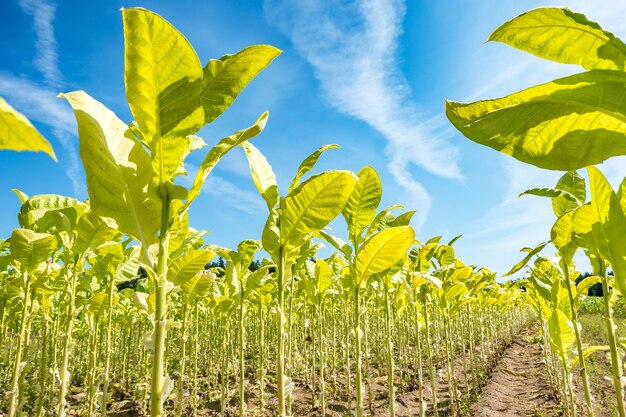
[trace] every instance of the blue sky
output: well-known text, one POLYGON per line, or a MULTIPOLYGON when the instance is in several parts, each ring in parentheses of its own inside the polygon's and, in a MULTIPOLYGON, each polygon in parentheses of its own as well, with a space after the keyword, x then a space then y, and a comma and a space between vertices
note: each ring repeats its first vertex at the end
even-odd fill
MULTIPOLYGON (((15 187, 29 194, 53 193, 87 198, 84 177, 79 157, 74 116, 66 102, 55 97, 57 93, 82 89, 112 109, 123 121, 132 121, 125 99, 123 81, 123 37, 120 7, 145 6, 169 20, 191 41, 203 63, 251 44, 269 43, 285 51, 241 95, 226 113, 199 133, 209 145, 252 122, 267 108, 271 113, 266 130, 254 141, 271 163, 285 191, 301 159, 325 143, 338 143, 342 149, 326 152, 318 168, 359 170, 364 165, 374 166, 382 177, 384 193, 382 205, 401 204, 418 212, 413 223, 419 240, 442 234, 446 240, 463 233, 455 247, 467 263, 484 265, 502 274, 520 258, 518 249, 547 240, 553 218, 548 202, 531 197, 517 198, 518 193, 533 186, 553 186, 560 173, 538 170, 470 142, 451 128, 444 116, 443 98, 467 101, 504 95, 537 83, 579 71, 577 67, 553 64, 485 39, 499 24, 530 8, 547 5, 538 1, 468 0, 424 1, 381 0, 325 1, 309 0, 215 1, 96 1, 79 3, 59 0, 5 0, 0 7, 0 95, 30 118, 52 144, 60 161, 56 163, 43 154, 7 152, 0 153, 0 234, 7 235, 17 224, 18 199, 9 191, 15 187)), ((259 238, 266 216, 264 205, 251 182, 243 153, 239 148, 220 163, 190 212, 192 226, 212 232, 205 240, 231 247, 244 238, 259 238)), ((558 3, 584 13, 626 40, 626 2, 611 0, 575 0, 558 3)), ((626 173, 625 159, 615 159, 600 167, 615 186, 626 173)), ((201 162, 206 149, 188 158, 190 171, 201 162)), ((336 234, 343 235, 343 221, 331 224, 336 234)))

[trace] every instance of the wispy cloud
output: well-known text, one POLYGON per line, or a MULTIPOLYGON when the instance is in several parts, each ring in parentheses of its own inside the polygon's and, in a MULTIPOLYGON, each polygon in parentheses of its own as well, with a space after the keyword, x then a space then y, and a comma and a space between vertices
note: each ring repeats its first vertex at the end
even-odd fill
POLYGON ((38 70, 42 73, 48 86, 52 88, 60 88, 62 81, 62 77, 58 67, 58 61, 57 44, 54 32, 53 22, 55 15, 55 6, 42 0, 19 0, 19 5, 26 14, 32 16, 36 38, 35 44, 36 52, 33 62, 38 70))
POLYGON ((412 99, 412 93, 406 80, 400 71, 397 59, 398 44, 405 12, 405 3, 401 0, 314 1, 310 0, 264 0, 266 19, 274 24, 292 41, 297 51, 312 65, 316 77, 320 82, 323 94, 327 102, 339 111, 363 121, 382 134, 388 141, 386 148, 389 172, 411 197, 411 204, 420 208, 418 222, 424 222, 430 205, 430 197, 422 185, 411 175, 410 168, 415 166, 437 175, 450 178, 462 178, 458 151, 446 141, 425 114, 412 99))
POLYGON ((55 97, 63 87, 62 75, 58 65, 58 50, 53 24, 56 9, 54 5, 41 0, 19 0, 19 4, 23 11, 32 17, 35 39, 33 63, 36 71, 42 75, 44 83, 6 72, 0 72, 0 94, 19 110, 27 115, 31 120, 49 126, 65 152, 64 157, 56 152, 67 175, 71 182, 74 195, 81 198, 86 197, 86 190, 83 171, 81 167, 76 144, 76 125, 74 116, 69 106, 63 101, 55 97))

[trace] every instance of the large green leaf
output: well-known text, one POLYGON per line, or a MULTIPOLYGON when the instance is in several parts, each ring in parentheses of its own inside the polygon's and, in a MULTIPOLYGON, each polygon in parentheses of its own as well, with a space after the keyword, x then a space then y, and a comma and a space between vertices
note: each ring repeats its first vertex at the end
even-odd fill
POLYGON ((111 302, 111 305, 115 305, 119 302, 119 297, 116 293, 112 294, 111 301, 109 301, 109 296, 105 293, 100 293, 93 296, 89 301, 89 312, 96 317, 100 317, 107 311, 109 307, 109 303, 111 302))
POLYGON ((591 194, 591 205, 599 221, 599 227, 592 227, 596 245, 601 256, 611 264, 615 277, 614 284, 622 295, 626 297, 626 216, 622 210, 619 200, 603 174, 596 167, 588 167, 589 179, 591 194))
POLYGON ((37 233, 28 229, 14 229, 11 236, 10 247, 10 251, 13 261, 19 265, 19 269, 23 272, 30 272, 37 268, 41 263, 46 262, 53 252, 57 247, 57 239, 52 235, 45 233, 37 233))
POLYGON ((201 270, 180 284, 181 290, 185 297, 186 301, 188 303, 194 299, 199 298, 206 297, 212 289, 216 276, 212 271, 206 270, 201 270))
POLYGON ((573 325, 571 321, 564 312, 558 309, 554 309, 548 321, 550 339, 550 343, 553 349, 562 356, 567 356, 569 353, 575 341, 575 335, 573 325))
POLYGON ((77 91, 60 95, 68 100, 74 110, 78 124, 81 157, 85 170, 91 210, 100 216, 109 225, 147 245, 155 242, 161 216, 161 201, 154 188, 150 186, 151 175, 150 164, 150 157, 139 142, 126 136, 127 126, 108 109, 83 91, 77 91))
POLYGON ((566 8, 548 7, 542 7, 522 14, 503 24, 489 37, 489 41, 498 41, 545 59, 568 64, 577 64, 587 69, 605 69, 626 70, 626 45, 611 33, 602 29, 597 23, 589 20, 582 14, 576 13, 566 8))
POLYGON ((211 250, 200 249, 189 251, 172 262, 168 270, 168 280, 176 285, 180 286, 190 279, 194 277, 199 271, 204 270, 205 265, 213 258, 215 257, 215 252, 211 250))
POLYGON ((576 230, 576 224, 574 219, 576 212, 580 208, 566 213, 557 219, 551 230, 551 241, 566 264, 570 263, 576 251, 579 247, 579 243, 575 238, 574 234, 576 230))
POLYGON ((99 216, 92 212, 89 212, 79 218, 77 229, 77 237, 76 242, 73 248, 74 252, 82 256, 86 255, 89 251, 93 251, 99 246, 113 239, 119 232, 115 229, 108 226, 99 216))
POLYGON ((61 222, 66 218, 68 223, 64 230, 72 229, 76 224, 76 220, 87 210, 87 205, 79 200, 69 197, 53 194, 34 195, 22 204, 18 217, 21 226, 27 228, 35 229, 39 231, 48 231, 51 227, 56 225, 58 230, 61 222))
POLYGON ((249 165, 251 174, 253 181, 259 192, 265 201, 269 209, 271 210, 278 204, 279 198, 278 188, 275 174, 271 166, 263 154, 249 142, 243 142, 241 145, 244 149, 249 165))
POLYGON ((236 146, 240 145, 250 139, 262 132, 266 124, 269 113, 266 111, 259 117, 253 125, 243 130, 237 131, 232 135, 224 138, 210 150, 200 166, 186 200, 185 204, 180 211, 182 212, 188 208, 191 203, 199 195, 205 180, 215 166, 223 156, 236 146))
POLYGON ((56 161, 56 156, 51 146, 46 140, 34 127, 26 117, 12 107, 0 96, 0 149, 20 151, 39 151, 47 153, 56 161))
POLYGON ((306 158, 303 161, 298 168, 296 176, 293 179, 287 192, 290 193, 299 185, 300 178, 308 172, 313 168, 323 153, 328 150, 332 149, 336 149, 340 147, 339 145, 335 144, 326 144, 319 148, 306 158))
POLYGON ((132 113, 144 137, 150 145, 153 153, 163 155, 160 149, 160 138, 167 136, 182 138, 199 130, 204 125, 204 114, 200 101, 200 92, 203 73, 201 64, 195 51, 185 37, 174 27, 159 15, 141 8, 123 9, 125 56, 125 71, 124 75, 127 99, 132 113))
POLYGON ((118 265, 115 276, 115 282, 124 282, 132 279, 137 277, 139 269, 140 263, 140 255, 141 247, 137 246, 132 246, 125 251, 125 256, 123 262, 118 265))
POLYGON ((599 163, 613 156, 626 154, 626 100, 622 99, 626 92, 626 73, 620 71, 595 70, 563 78, 527 89, 500 99, 480 101, 468 104, 446 101, 446 113, 450 121, 467 137, 473 141, 492 148, 537 167, 558 170, 572 170, 599 163))
POLYGON ((245 48, 234 55, 226 55, 217 60, 210 60, 204 68, 203 73, 201 100, 204 111, 204 123, 210 123, 225 111, 234 101, 238 95, 253 78, 257 75, 282 52, 276 48, 268 45, 254 45, 245 48))
POLYGON ((567 171, 559 180, 555 188, 570 194, 576 199, 573 201, 563 196, 559 196, 552 199, 552 205, 554 213, 559 217, 566 212, 575 208, 579 205, 585 203, 586 199, 586 186, 584 178, 575 171, 567 171))
POLYGON ((368 226, 374 218, 382 197, 382 186, 377 172, 372 167, 366 166, 359 171, 358 175, 358 181, 342 213, 347 223, 350 236, 353 240, 360 236, 364 228, 368 226))
POLYGON ((317 280, 316 289, 317 293, 321 294, 325 293, 332 284, 333 271, 325 260, 318 258, 315 264, 315 276, 317 280))
POLYGON ((402 226, 384 229, 367 239, 361 247, 357 255, 355 264, 357 275, 357 285, 362 285, 370 275, 385 271, 406 257, 408 249, 414 240, 414 230, 409 226, 402 226))
POLYGON ((339 214, 344 207, 355 185, 356 181, 354 174, 348 171, 328 171, 309 178, 283 199, 281 206, 280 229, 280 239, 284 247, 290 246, 295 247, 300 245, 302 239, 307 235, 322 229, 339 214))

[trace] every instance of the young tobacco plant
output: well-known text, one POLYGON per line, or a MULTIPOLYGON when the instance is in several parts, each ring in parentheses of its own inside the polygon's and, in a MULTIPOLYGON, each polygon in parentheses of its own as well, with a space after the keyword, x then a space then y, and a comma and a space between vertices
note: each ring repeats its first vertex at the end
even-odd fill
POLYGON ((346 171, 328 171, 311 177, 300 184, 301 177, 312 169, 324 151, 338 146, 330 145, 322 147, 305 159, 300 165, 285 197, 279 195, 275 174, 264 156, 249 142, 241 144, 245 151, 255 185, 267 204, 269 211, 269 215, 262 234, 263 249, 269 254, 276 266, 275 272, 277 297, 276 322, 278 339, 277 354, 276 379, 278 394, 278 415, 283 417, 287 415, 286 400, 290 393, 293 384, 290 377, 285 375, 285 324, 289 318, 285 314, 285 297, 286 284, 291 282, 295 264, 299 257, 301 249, 310 238, 324 228, 339 214, 346 204, 356 183, 356 179, 353 173, 346 171))
POLYGON ((200 192, 206 178, 216 164, 229 150, 259 134, 264 128, 268 114, 264 113, 252 126, 223 139, 208 152, 198 171, 192 186, 188 189, 174 183, 177 176, 185 174, 184 161, 188 154, 206 145, 196 134, 203 126, 213 121, 229 107, 244 87, 281 52, 277 48, 265 45, 251 46, 233 55, 227 55, 218 60, 211 60, 203 67, 188 40, 162 17, 145 9, 131 8, 122 10, 124 28, 126 97, 135 121, 129 125, 123 122, 111 111, 83 91, 61 94, 74 109, 78 124, 81 157, 85 169, 91 208, 106 224, 135 239, 141 244, 143 266, 154 280, 155 310, 152 316, 154 329, 154 352, 151 377, 150 413, 152 417, 164 415, 163 405, 170 383, 165 374, 165 349, 168 325, 167 300, 171 287, 168 280, 170 238, 172 225, 183 216, 200 192))

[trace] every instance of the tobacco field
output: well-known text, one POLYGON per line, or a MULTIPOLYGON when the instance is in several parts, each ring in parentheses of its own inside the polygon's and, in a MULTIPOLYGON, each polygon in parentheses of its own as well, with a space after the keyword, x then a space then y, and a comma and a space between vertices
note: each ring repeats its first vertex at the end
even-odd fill
MULTIPOLYGON (((29 195, 22 190, 12 190, 21 204, 14 231, 0 243, 0 416, 177 416, 598 416, 626 416, 624 400, 626 337, 626 180, 615 190, 596 165, 626 153, 626 44, 586 16, 565 8, 545 7, 528 11, 499 26, 489 38, 547 60, 580 67, 581 72, 496 99, 467 103, 445 100, 445 113, 450 123, 468 139, 540 169, 562 171, 559 182, 519 191, 531 205, 534 198, 550 199, 555 221, 544 243, 530 242, 508 273, 500 277, 486 267, 465 264, 454 243, 462 237, 418 236, 410 224, 414 207, 382 206, 383 188, 378 171, 367 165, 357 172, 315 169, 325 152, 346 152, 331 143, 309 153, 298 146, 289 151, 301 162, 288 187, 280 188, 270 161, 254 145, 272 119, 265 111, 253 123, 215 142, 196 135, 231 107, 242 90, 282 52, 271 45, 253 45, 218 59, 200 58, 185 37, 163 17, 143 8, 122 9, 126 97, 133 119, 124 121, 82 89, 59 94, 75 115, 89 198, 84 201, 56 194, 29 195), (190 225, 188 211, 219 160, 230 151, 245 154, 251 179, 267 207, 267 220, 232 249, 215 245, 209 234, 190 225), (187 174, 184 161, 191 153, 204 155, 199 170, 186 188, 176 179, 187 174), (584 277, 574 263, 574 255, 583 253, 593 270, 584 277), (590 288, 601 288, 601 296, 588 297, 590 288)), ((56 158, 51 146, 25 116, 0 97, 0 149, 44 152, 56 158)))

